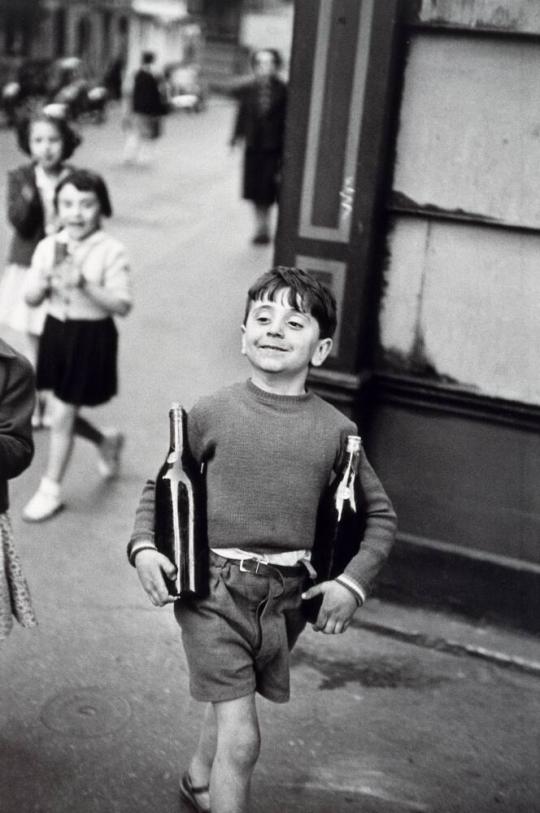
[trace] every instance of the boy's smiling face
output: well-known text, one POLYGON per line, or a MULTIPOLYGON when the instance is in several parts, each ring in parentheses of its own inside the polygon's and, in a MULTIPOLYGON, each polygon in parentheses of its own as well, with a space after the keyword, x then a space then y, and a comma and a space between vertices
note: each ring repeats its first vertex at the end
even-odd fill
POLYGON ((242 352, 247 358, 252 368, 254 383, 265 389, 270 389, 287 394, 299 394, 305 392, 305 383, 310 365, 320 366, 328 356, 332 346, 332 338, 320 338, 320 324, 311 314, 304 312, 290 302, 291 297, 288 287, 277 291, 275 299, 263 298, 252 303, 245 323, 242 327, 242 352))

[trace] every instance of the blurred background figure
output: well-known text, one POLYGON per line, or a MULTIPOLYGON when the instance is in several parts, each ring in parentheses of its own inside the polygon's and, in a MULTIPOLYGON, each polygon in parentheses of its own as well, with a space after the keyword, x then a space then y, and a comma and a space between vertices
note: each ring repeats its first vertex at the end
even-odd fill
POLYGON ((121 100, 122 94, 123 77, 125 68, 125 59, 120 55, 118 55, 110 62, 104 77, 104 82, 110 98, 117 101, 121 100))
POLYGON ((132 88, 128 95, 128 111, 124 118, 124 126, 127 130, 127 134, 124 151, 124 163, 133 163, 150 159, 148 145, 160 137, 162 133, 162 118, 167 111, 168 107, 162 78, 155 68, 155 54, 149 50, 142 53, 141 65, 135 74, 132 88), (143 152, 143 145, 147 147, 143 152))
POLYGON ((36 621, 29 592, 14 545, 11 522, 8 512, 8 480, 21 474, 30 464, 34 451, 31 428, 31 420, 34 404, 34 376, 29 361, 0 339, 0 640, 5 639, 12 629, 14 616, 24 627, 34 626, 36 621))
POLYGON ((267 244, 271 241, 270 216, 272 205, 278 202, 279 194, 287 101, 287 89, 285 83, 277 76, 282 64, 281 56, 276 49, 260 49, 253 54, 251 61, 254 76, 253 80, 235 91, 239 104, 234 128, 230 144, 234 146, 241 140, 244 145, 244 155, 242 193, 243 198, 252 202, 255 216, 255 232, 251 242, 261 245, 267 244))

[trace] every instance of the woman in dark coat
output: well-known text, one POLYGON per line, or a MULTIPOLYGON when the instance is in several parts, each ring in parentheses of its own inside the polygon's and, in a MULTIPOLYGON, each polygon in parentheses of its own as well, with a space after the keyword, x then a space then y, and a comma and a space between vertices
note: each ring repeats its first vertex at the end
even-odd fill
POLYGON ((244 144, 243 198, 253 202, 256 228, 253 240, 254 244, 266 244, 270 242, 270 213, 272 205, 278 202, 287 104, 287 89, 285 83, 276 75, 282 63, 279 53, 272 49, 263 49, 254 53, 251 61, 255 79, 235 92, 239 101, 231 143, 232 147, 242 140, 244 144))

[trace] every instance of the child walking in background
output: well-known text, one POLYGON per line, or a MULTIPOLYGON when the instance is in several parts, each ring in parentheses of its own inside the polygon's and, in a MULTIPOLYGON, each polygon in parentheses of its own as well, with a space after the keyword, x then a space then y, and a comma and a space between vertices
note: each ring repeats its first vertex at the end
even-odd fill
POLYGON ((55 206, 62 229, 58 234, 47 237, 39 243, 34 254, 25 290, 26 303, 36 308, 47 300, 47 314, 37 360, 37 388, 53 391, 50 445, 47 467, 38 489, 23 511, 24 520, 37 522, 49 518, 63 507, 61 484, 70 459, 75 435, 79 435, 94 443, 98 451, 98 469, 104 478, 117 475, 120 454, 124 438, 121 432, 103 432, 79 415, 80 407, 107 403, 117 393, 117 331, 113 315, 124 316, 129 312, 132 302, 129 266, 124 245, 101 229, 101 219, 113 213, 104 180, 97 174, 84 170, 74 170, 62 179, 56 189, 55 206))
MULTIPOLYGON (((73 154, 81 139, 64 118, 42 111, 20 125, 17 133, 19 146, 33 160, 8 173, 8 217, 14 231, 9 250, 6 269, 0 284, 0 322, 20 336, 18 349, 26 355, 35 367, 37 356, 37 349, 45 318, 46 306, 29 308, 24 299, 24 289, 27 273, 34 250, 42 238, 57 231, 57 220, 54 205, 54 194, 57 183, 71 170, 66 160, 73 154)), ((42 410, 38 401, 33 419, 34 428, 40 427, 42 419, 42 410)))
MULTIPOLYGON (((210 550, 209 597, 180 599, 174 604, 189 668, 191 695, 208 704, 200 738, 190 765, 180 781, 180 794, 197 812, 248 813, 251 777, 260 752, 260 731, 255 698, 256 691, 273 702, 286 702, 289 697, 289 653, 305 625, 301 601, 322 594, 323 600, 314 628, 329 635, 343 632, 366 597, 391 548, 397 523, 393 507, 363 451, 360 458, 359 478, 365 506, 365 529, 360 550, 338 577, 309 588, 311 563, 305 564, 313 545, 318 505, 322 494, 338 468, 346 435, 358 433, 354 422, 306 388, 309 367, 322 365, 331 350, 336 321, 334 296, 314 278, 300 269, 277 267, 257 280, 249 290, 243 326, 242 350, 251 367, 251 379, 225 388, 195 404, 188 416, 188 443, 198 463, 205 466, 208 501, 208 535, 210 550)), ((159 607, 172 600, 164 579, 174 577, 175 566, 154 547, 154 481, 146 482, 127 553, 151 602, 159 607)))

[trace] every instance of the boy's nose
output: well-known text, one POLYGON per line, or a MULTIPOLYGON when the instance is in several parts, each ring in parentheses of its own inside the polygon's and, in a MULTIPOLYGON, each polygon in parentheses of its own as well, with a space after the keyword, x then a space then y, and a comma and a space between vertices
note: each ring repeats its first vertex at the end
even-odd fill
POLYGON ((283 323, 279 320, 274 320, 268 327, 268 334, 276 336, 282 336, 284 331, 283 330, 283 323))

